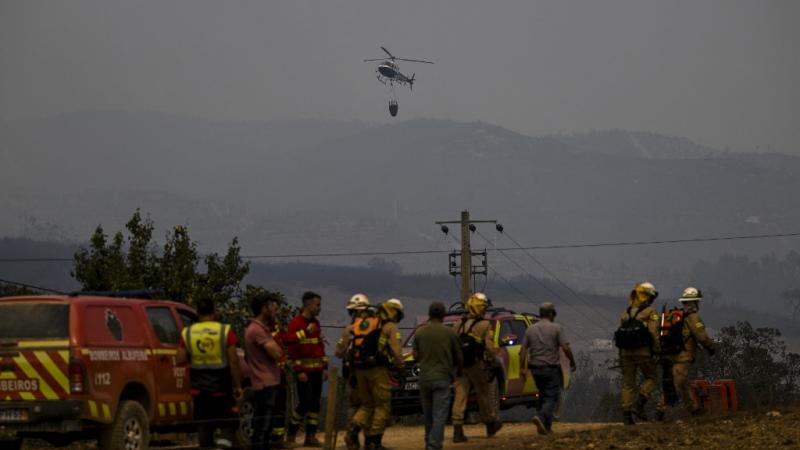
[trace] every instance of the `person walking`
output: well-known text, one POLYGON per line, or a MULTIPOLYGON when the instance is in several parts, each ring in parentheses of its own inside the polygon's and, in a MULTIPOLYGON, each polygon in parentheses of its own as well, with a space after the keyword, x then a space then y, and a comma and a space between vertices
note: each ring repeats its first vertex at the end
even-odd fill
POLYGON ((369 315, 356 319, 353 325, 353 362, 357 379, 358 396, 361 404, 352 419, 345 440, 348 450, 358 450, 359 446, 358 438, 361 431, 365 434, 365 449, 370 450, 383 450, 382 438, 391 416, 391 395, 390 372, 391 367, 402 368, 404 364, 401 345, 401 335, 397 325, 404 317, 404 307, 398 299, 389 299, 379 305, 377 317, 369 315))
POLYGON ((176 357, 176 365, 190 364, 191 393, 193 398, 193 418, 197 425, 200 449, 206 449, 216 447, 232 447, 237 420, 233 412, 233 408, 242 395, 241 384, 242 376, 236 349, 237 339, 230 325, 217 321, 214 303, 210 298, 204 297, 198 299, 195 305, 199 317, 198 321, 182 330, 178 353, 176 357), (217 428, 221 429, 223 435, 215 442, 214 433, 217 428))
POLYGON ((445 305, 440 302, 433 302, 429 308, 429 320, 427 324, 422 326, 416 331, 413 344, 415 358, 419 363, 420 371, 418 379, 425 425, 425 450, 439 450, 443 448, 444 430, 447 419, 451 396, 451 386, 456 376, 463 368, 463 361, 461 353, 460 341, 454 331, 442 323, 446 312, 445 305))
POLYGON ((484 293, 473 293, 465 304, 466 314, 452 326, 460 340, 464 367, 460 376, 456 379, 454 387, 455 394, 452 409, 452 421, 454 428, 453 443, 466 442, 467 438, 463 431, 464 417, 471 386, 475 390, 482 422, 485 423, 487 436, 494 436, 502 427, 502 423, 498 418, 498 414, 493 403, 493 394, 487 374, 486 369, 495 363, 494 338, 492 323, 484 318, 489 302, 484 293))
POLYGON ((541 401, 538 411, 533 420, 539 434, 548 434, 552 432, 553 416, 560 399, 560 394, 563 387, 563 375, 560 360, 560 351, 563 351, 570 362, 570 371, 576 371, 576 365, 574 357, 561 325, 554 322, 556 311, 553 303, 547 302, 541 304, 539 309, 540 319, 527 329, 522 341, 523 368, 525 376, 532 376, 541 396, 541 401))
POLYGON ((652 304, 659 294, 654 285, 648 282, 643 282, 636 285, 629 295, 629 305, 620 319, 620 326, 615 333, 615 344, 620 350, 619 360, 622 371, 622 401, 623 417, 625 425, 634 425, 634 414, 640 421, 647 421, 645 406, 650 396, 657 386, 657 366, 656 359, 659 354, 658 324, 659 318, 657 313, 652 304), (637 372, 641 372, 644 379, 634 404, 634 397, 636 393, 637 372))
MULTIPOLYGON (((702 346, 711 357, 715 354, 715 347, 714 343, 707 333, 706 328, 699 314, 700 302, 703 297, 699 289, 692 287, 687 287, 683 292, 679 300, 682 306, 682 314, 680 330, 674 328, 670 331, 679 332, 681 343, 678 353, 670 357, 673 383, 688 412, 693 416, 699 415, 703 412, 697 399, 690 388, 688 377, 691 367, 695 360, 698 346, 702 346)), ((663 395, 657 408, 656 417, 658 421, 663 421, 669 405, 665 396, 663 395)))
POLYGON ((245 346, 246 358, 251 371, 251 381, 253 392, 254 415, 252 423, 251 450, 263 450, 271 448, 271 415, 276 406, 276 401, 281 375, 278 364, 283 358, 283 350, 280 345, 273 337, 270 325, 275 319, 281 302, 276 296, 264 292, 256 294, 252 299, 250 305, 253 316, 245 332, 245 346))
POLYGON ((304 447, 321 447, 322 443, 315 437, 319 424, 319 415, 323 381, 327 379, 328 360, 326 356, 320 323, 317 318, 321 311, 321 295, 309 291, 304 293, 302 297, 302 308, 300 312, 289 324, 286 335, 285 340, 295 376, 298 403, 289 421, 288 442, 293 444, 296 440, 296 435, 301 425, 305 421, 305 436, 304 447))

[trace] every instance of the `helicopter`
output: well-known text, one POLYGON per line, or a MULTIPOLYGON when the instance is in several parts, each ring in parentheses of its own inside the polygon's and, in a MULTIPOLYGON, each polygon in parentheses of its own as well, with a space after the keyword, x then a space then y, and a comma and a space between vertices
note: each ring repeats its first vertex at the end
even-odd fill
POLYGON ((397 97, 394 87, 395 83, 402 85, 408 85, 409 89, 413 91, 413 86, 415 79, 415 72, 409 77, 401 72, 396 61, 402 61, 431 64, 435 64, 431 61, 413 59, 397 58, 384 47, 379 46, 389 57, 385 57, 368 59, 362 60, 365 62, 382 61, 376 69, 377 79, 385 85, 389 86, 390 93, 389 108, 391 116, 396 116, 398 111, 397 97))

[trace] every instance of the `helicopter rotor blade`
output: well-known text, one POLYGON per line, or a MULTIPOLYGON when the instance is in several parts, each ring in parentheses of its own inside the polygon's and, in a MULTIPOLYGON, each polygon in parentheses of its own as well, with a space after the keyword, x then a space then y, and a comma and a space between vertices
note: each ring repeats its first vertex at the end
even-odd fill
POLYGON ((388 58, 382 57, 381 58, 369 59, 364 59, 363 62, 381 61, 384 61, 388 58))
POLYGON ((381 46, 380 47, 383 51, 388 54, 390 58, 395 59, 394 55, 391 54, 385 47, 381 46))
POLYGON ((401 61, 415 62, 420 63, 434 64, 435 63, 431 61, 421 60, 412 59, 394 58, 401 61))

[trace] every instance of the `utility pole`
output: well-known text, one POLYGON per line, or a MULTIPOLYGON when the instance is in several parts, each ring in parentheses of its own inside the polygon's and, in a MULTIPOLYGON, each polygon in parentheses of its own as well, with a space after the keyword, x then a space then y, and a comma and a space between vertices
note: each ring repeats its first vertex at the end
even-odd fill
POLYGON ((469 210, 462 210, 460 221, 437 221, 436 224, 441 226, 441 229, 446 235, 449 231, 447 224, 456 224, 460 225, 461 235, 461 249, 460 253, 450 253, 450 274, 454 276, 461 275, 460 297, 463 304, 472 295, 472 278, 474 274, 486 274, 486 252, 473 253, 471 247, 470 241, 472 232, 476 229, 474 224, 479 223, 492 223, 497 224, 497 220, 470 220, 469 210), (473 268, 472 257, 477 255, 483 256, 481 265, 473 268), (455 261, 458 256, 460 256, 460 264, 455 261))

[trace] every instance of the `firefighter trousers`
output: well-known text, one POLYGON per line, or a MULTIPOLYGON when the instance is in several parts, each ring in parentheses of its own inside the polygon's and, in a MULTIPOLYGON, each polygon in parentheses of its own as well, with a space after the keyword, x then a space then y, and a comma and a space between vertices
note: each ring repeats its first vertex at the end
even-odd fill
POLYGON ((486 373, 481 363, 477 363, 470 367, 463 369, 461 376, 457 377, 454 384, 454 390, 455 392, 452 409, 452 421, 453 425, 463 425, 468 398, 470 391, 470 386, 474 386, 480 412, 481 420, 484 423, 492 423, 497 421, 497 412, 494 406, 494 397, 496 393, 492 385, 497 383, 490 383, 486 373))
POLYGON ((648 398, 657 387, 657 365, 650 355, 622 355, 620 358, 622 373, 622 405, 623 411, 632 411, 636 397, 637 373, 641 372, 643 377, 643 381, 638 393, 648 398))
MULTIPOLYGON (((671 363, 673 381, 675 389, 684 405, 689 412, 692 412, 701 409, 698 400, 692 391, 689 385, 689 373, 692 363, 689 359, 685 361, 675 361, 671 363)), ((665 411, 670 405, 667 404, 666 398, 663 395, 657 407, 658 411, 665 411)))
POLYGON ((378 367, 356 369, 357 387, 357 396, 361 403, 352 420, 352 424, 361 428, 366 436, 380 435, 384 433, 391 417, 391 387, 388 367, 378 367))
POLYGON ((306 382, 296 381, 296 388, 298 399, 298 403, 289 422, 289 434, 293 436, 295 435, 303 422, 305 421, 305 428, 306 436, 310 437, 316 434, 319 424, 319 415, 321 404, 321 399, 323 380, 323 374, 320 370, 316 372, 306 372, 308 379, 306 382))

